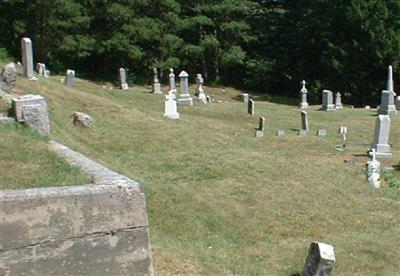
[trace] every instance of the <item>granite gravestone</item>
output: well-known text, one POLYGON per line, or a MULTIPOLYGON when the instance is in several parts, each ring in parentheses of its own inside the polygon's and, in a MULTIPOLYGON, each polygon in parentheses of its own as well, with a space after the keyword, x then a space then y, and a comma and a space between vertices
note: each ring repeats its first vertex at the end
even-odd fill
POLYGON ((50 136, 50 122, 48 114, 47 104, 44 97, 38 95, 34 95, 28 94, 13 99, 13 109, 17 122, 22 122, 38 132, 39 133, 44 136, 50 136))
POLYGON ((259 119, 259 126, 257 130, 256 131, 256 137, 259 138, 264 137, 265 123, 265 117, 261 116, 259 119))
POLYGON ((341 99, 341 95, 338 91, 335 96, 336 96, 335 99, 335 108, 336 110, 343 109, 343 107, 341 99))
POLYGON ((335 107, 333 103, 333 96, 332 91, 328 90, 323 90, 322 93, 322 110, 327 111, 334 111, 335 109, 335 107))
POLYGON ((126 69, 122 68, 120 68, 119 71, 120 84, 120 88, 123 90, 125 90, 129 88, 127 82, 127 78, 126 69))
POLYGON ((203 86, 204 82, 204 80, 202 76, 202 74, 197 74, 196 79, 196 85, 195 96, 197 96, 200 102, 204 103, 205 105, 207 102, 207 98, 204 92, 203 86))
POLYGON ((193 106, 193 99, 190 97, 188 80, 189 76, 187 72, 183 71, 181 71, 180 75, 179 73, 180 83, 180 96, 178 100, 178 105, 185 106, 193 106))
POLYGON ((255 112, 255 103, 253 99, 249 99, 248 102, 247 106, 248 108, 248 114, 252 115, 253 116, 255 112))
POLYGON ((317 242, 313 242, 310 247, 306 261, 304 267, 304 272, 303 270, 305 276, 327 276, 331 275, 332 270, 335 259, 334 249, 331 245, 324 243, 317 242))
POLYGON ((34 76, 33 63, 33 57, 32 42, 30 38, 22 38, 21 43, 22 56, 23 72, 24 76, 26 77, 30 80, 36 80, 38 79, 34 76))
POLYGON ((66 76, 64 80, 64 84, 68 87, 73 87, 75 84, 75 71, 73 70, 68 69, 66 73, 66 76))
POLYGON ((152 92, 155 94, 162 94, 161 90, 161 86, 159 81, 157 68, 154 68, 153 71, 153 79, 152 92))
POLYGON ((174 91, 169 91, 167 97, 166 95, 165 108, 164 116, 169 118, 172 119, 179 119, 180 116, 178 112, 177 111, 177 102, 175 99, 175 94, 172 92, 174 91))
POLYGON ((299 106, 302 109, 306 109, 310 106, 309 105, 307 101, 307 95, 308 91, 305 86, 306 84, 305 80, 304 80, 301 82, 302 86, 301 91, 300 89, 301 98, 299 106))
POLYGON ((308 131, 309 129, 308 115, 307 112, 303 111, 301 111, 301 129, 305 131, 308 131))
POLYGON ((390 125, 391 121, 389 116, 387 115, 378 115, 378 117, 376 120, 375 130, 374 141, 372 145, 371 146, 371 151, 373 148, 376 152, 376 156, 379 157, 389 157, 392 155, 390 152, 389 138, 390 132, 390 125))

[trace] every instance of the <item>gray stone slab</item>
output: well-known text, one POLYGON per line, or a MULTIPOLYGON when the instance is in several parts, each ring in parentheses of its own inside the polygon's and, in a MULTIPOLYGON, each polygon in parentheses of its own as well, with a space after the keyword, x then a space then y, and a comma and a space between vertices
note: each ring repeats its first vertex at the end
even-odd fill
POLYGON ((24 76, 31 80, 36 80, 38 79, 34 76, 33 63, 33 57, 32 42, 30 38, 25 37, 21 39, 22 62, 23 66, 23 72, 24 76))
POLYGON ((299 129, 298 131, 298 135, 301 136, 306 136, 308 132, 308 131, 303 129, 299 129))
POLYGON ((285 131, 283 130, 277 130, 276 134, 278 137, 282 137, 285 136, 285 131))
POLYGON ((13 99, 13 111, 15 115, 17 122, 23 122, 37 131, 42 135, 47 136, 50 134, 50 122, 47 108, 47 104, 43 96, 37 95, 28 94, 28 95, 21 96, 13 99))
POLYGON ((333 103, 333 96, 332 91, 328 90, 323 90, 322 93, 322 110, 327 111, 333 111, 335 110, 335 106, 333 103))
POLYGON ((251 114, 249 115, 254 116, 255 110, 255 103, 253 99, 249 99, 248 102, 247 106, 248 110, 247 109, 248 114, 251 114))
POLYGON ((303 111, 301 111, 301 129, 307 131, 309 130, 309 127, 308 116, 307 112, 303 111))
POLYGON ((1 90, 7 93, 11 93, 15 86, 17 79, 18 73, 16 67, 14 63, 7 63, 3 68, 0 79, 0 90, 1 90))
POLYGON ((378 115, 378 117, 376 120, 374 139, 373 143, 371 146, 371 150, 375 148, 376 156, 379 157, 389 157, 392 155, 390 151, 391 149, 389 142, 390 134, 390 128, 391 120, 389 116, 390 115, 378 115))
POLYGON ((334 248, 330 245, 325 243, 313 242, 310 247, 303 271, 305 276, 327 276, 331 275, 333 267, 335 260, 334 248))
POLYGON ((326 135, 326 129, 318 129, 317 132, 317 136, 321 137, 325 137, 326 135))

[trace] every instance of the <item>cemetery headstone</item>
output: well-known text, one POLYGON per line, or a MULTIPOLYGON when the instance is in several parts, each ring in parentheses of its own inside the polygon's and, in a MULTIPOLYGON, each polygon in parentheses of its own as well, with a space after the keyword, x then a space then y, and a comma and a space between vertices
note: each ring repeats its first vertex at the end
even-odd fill
POLYGON ((333 103, 333 96, 332 91, 328 90, 323 90, 322 93, 322 110, 327 111, 334 111, 335 109, 335 107, 333 103))
POLYGON ((283 130, 277 130, 276 135, 279 137, 283 137, 285 135, 285 131, 283 130))
POLYGON ((175 95, 177 91, 176 89, 175 76, 174 71, 171 67, 170 69, 169 80, 169 91, 172 91, 175 95))
POLYGON ((394 93, 393 91, 384 90, 381 94, 381 103, 378 109, 378 114, 385 115, 393 115, 397 114, 396 105, 395 107, 394 98, 394 93))
POLYGON ((50 77, 49 76, 49 72, 46 68, 46 65, 43 63, 37 63, 37 69, 38 75, 42 76, 46 78, 50 77))
POLYGON ((24 76, 28 78, 30 80, 36 80, 38 79, 34 76, 33 63, 33 57, 32 42, 30 38, 23 37, 21 41, 22 59, 23 68, 23 72, 24 76))
POLYGON ((205 104, 207 103, 207 98, 204 92, 203 86, 204 82, 204 79, 202 78, 202 74, 197 74, 196 79, 196 87, 195 96, 197 96, 199 100, 205 104))
POLYGON ((180 83, 180 89, 181 91, 180 96, 178 100, 178 105, 187 106, 193 106, 193 99, 190 97, 188 80, 189 76, 187 72, 183 71, 181 71, 180 75, 179 73, 180 83))
POLYGON ((317 132, 317 136, 321 137, 325 137, 326 135, 326 129, 318 129, 317 132))
POLYGON ((127 82, 127 78, 126 69, 122 68, 119 69, 120 84, 120 88, 123 90, 125 90, 129 88, 127 82))
POLYGON ((301 84, 302 84, 302 87, 300 91, 301 96, 301 100, 299 106, 302 109, 306 109, 310 106, 309 105, 307 101, 307 95, 308 91, 305 86, 306 84, 305 80, 303 80, 301 84))
POLYGON ((252 117, 254 115, 255 111, 255 103, 253 99, 249 99, 248 102, 247 107, 248 105, 248 115, 249 113, 252 117))
POLYGON ((178 112, 177 111, 177 102, 175 99, 175 94, 172 92, 174 91, 169 91, 167 97, 166 95, 165 108, 164 116, 169 118, 172 119, 179 119, 180 116, 178 112))
POLYGON ((249 94, 245 93, 242 93, 242 98, 243 102, 248 103, 249 99, 249 94))
POLYGON ((395 100, 395 105, 398 113, 400 116, 400 96, 397 96, 395 100))
POLYGON ((306 111, 301 111, 301 129, 305 131, 308 131, 309 129, 308 115, 306 111))
POLYGON ((1 90, 7 93, 11 93, 16 83, 18 73, 14 63, 10 63, 5 65, 2 71, 0 81, 0 90, 1 90))
POLYGON ((303 129, 299 129, 298 131, 298 135, 301 136, 306 136, 308 131, 307 131, 303 129))
POLYGON ((389 138, 390 132, 390 125, 391 121, 389 116, 387 115, 378 115, 378 117, 376 120, 375 130, 374 141, 372 145, 371 146, 371 150, 375 149, 377 158, 378 157, 389 157, 392 155, 390 152, 389 138))
POLYGON ((347 127, 345 126, 340 126, 339 129, 339 133, 342 134, 347 134, 347 127))
POLYGON ((27 125, 35 130, 44 136, 50 135, 50 123, 48 113, 47 104, 45 98, 39 95, 34 95, 28 94, 13 99, 13 107, 14 113, 16 117, 17 122, 21 122, 27 125))
POLYGON ((334 250, 333 246, 325 243, 313 242, 310 247, 306 261, 304 267, 304 276, 327 276, 331 275, 335 258, 334 250))
POLYGON ((261 116, 259 119, 259 126, 257 130, 256 131, 256 137, 259 138, 264 137, 265 125, 265 117, 261 116))
POLYGON ((161 90, 161 86, 159 81, 157 68, 153 68, 153 81, 152 92, 155 94, 162 94, 161 90))
POLYGON ((75 83, 75 71, 73 70, 68 69, 66 73, 66 76, 64 80, 64 84, 68 87, 73 87, 75 83))
POLYGON ((336 110, 341 109, 343 109, 343 107, 341 99, 341 95, 338 91, 335 96, 336 96, 335 99, 335 108, 336 110))
POLYGON ((379 188, 380 186, 380 163, 376 158, 376 152, 373 148, 369 154, 371 156, 372 160, 367 161, 367 165, 366 163, 367 169, 367 175, 368 183, 372 186, 376 188, 379 188))

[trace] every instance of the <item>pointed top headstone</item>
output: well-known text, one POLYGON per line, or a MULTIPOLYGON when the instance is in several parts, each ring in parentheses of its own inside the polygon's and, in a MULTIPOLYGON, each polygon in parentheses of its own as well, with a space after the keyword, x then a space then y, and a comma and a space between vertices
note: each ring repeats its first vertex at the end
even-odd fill
POLYGON ((182 77, 188 77, 189 76, 187 72, 185 71, 181 71, 179 75, 180 79, 182 77))

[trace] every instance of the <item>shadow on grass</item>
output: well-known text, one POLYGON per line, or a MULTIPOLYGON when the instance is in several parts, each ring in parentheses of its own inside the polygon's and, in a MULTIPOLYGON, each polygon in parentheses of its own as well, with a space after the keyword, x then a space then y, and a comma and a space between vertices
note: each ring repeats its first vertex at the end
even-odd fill
POLYGON ((289 275, 291 276, 302 276, 305 275, 300 272, 294 272, 289 275))

